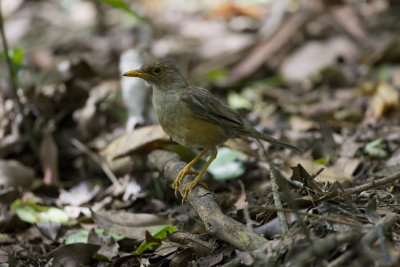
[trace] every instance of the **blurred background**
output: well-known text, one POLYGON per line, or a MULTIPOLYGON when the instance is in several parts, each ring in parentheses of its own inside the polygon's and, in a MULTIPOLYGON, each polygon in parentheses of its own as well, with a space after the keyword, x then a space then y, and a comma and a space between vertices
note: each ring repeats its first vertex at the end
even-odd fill
MULTIPOLYGON (((133 136, 138 144, 123 140, 117 151, 103 151, 114 139, 126 136, 144 126, 157 124, 151 105, 151 88, 141 80, 121 77, 121 73, 139 67, 153 57, 167 57, 175 63, 190 83, 207 88, 262 131, 302 147, 307 152, 295 160, 281 150, 264 144, 271 158, 280 157, 282 163, 293 166, 300 162, 311 174, 323 167, 330 171, 322 172, 320 181, 361 183, 373 174, 388 175, 400 170, 400 115, 399 102, 400 80, 400 1, 378 0, 184 0, 1 0, 2 30, 0 74, 0 185, 27 188, 16 195, 20 197, 34 188, 38 194, 52 194, 58 199, 60 189, 68 188, 81 181, 99 179, 107 185, 128 174, 127 180, 148 175, 141 172, 145 167, 141 158, 132 158, 118 166, 104 167, 102 161, 132 151, 144 153, 170 142, 157 128, 151 128, 155 136, 145 141, 139 136, 133 136)), ((227 169, 222 169, 222 179, 238 178, 246 172, 248 177, 255 177, 261 173, 253 161, 250 167, 241 163, 239 172, 226 174, 227 169)), ((142 194, 143 187, 133 192, 112 193, 122 199, 144 199, 149 193, 142 194)), ((226 145, 249 155, 257 155, 255 143, 226 145)), ((241 161, 240 156, 227 153, 229 160, 241 161)), ((157 192, 158 199, 172 199, 172 193, 167 197, 157 192)), ((193 155, 186 151, 180 154, 189 158, 193 155)), ((252 185, 258 185, 257 180, 252 180, 252 185)))

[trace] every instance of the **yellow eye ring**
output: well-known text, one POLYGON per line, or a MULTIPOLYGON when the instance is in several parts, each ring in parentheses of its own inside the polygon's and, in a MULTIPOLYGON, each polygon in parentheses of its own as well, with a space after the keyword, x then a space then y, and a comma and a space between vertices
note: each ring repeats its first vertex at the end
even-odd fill
POLYGON ((153 73, 155 74, 159 74, 161 71, 161 67, 157 67, 159 66, 153 68, 153 73))

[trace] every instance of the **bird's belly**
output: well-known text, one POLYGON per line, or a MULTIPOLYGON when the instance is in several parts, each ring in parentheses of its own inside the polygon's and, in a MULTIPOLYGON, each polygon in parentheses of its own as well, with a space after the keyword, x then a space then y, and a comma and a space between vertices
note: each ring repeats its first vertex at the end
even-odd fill
POLYGON ((156 111, 159 122, 163 129, 172 139, 178 143, 186 146, 205 147, 214 147, 224 142, 230 138, 228 130, 217 125, 194 117, 191 112, 187 107, 184 106, 180 108, 176 107, 169 112, 167 116, 156 111))

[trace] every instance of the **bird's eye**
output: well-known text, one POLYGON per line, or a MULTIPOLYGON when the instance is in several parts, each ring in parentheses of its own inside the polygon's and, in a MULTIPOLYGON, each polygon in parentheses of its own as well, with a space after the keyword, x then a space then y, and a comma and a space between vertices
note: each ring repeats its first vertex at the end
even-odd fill
POLYGON ((161 72, 161 68, 159 67, 154 67, 153 69, 153 73, 158 74, 161 72))

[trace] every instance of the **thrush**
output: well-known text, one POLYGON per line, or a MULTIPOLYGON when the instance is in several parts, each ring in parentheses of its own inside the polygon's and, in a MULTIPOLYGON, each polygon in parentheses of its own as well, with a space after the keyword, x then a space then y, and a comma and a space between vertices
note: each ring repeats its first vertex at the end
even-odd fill
POLYGON ((200 181, 209 166, 217 156, 217 146, 232 138, 241 138, 250 137, 294 150, 301 150, 292 145, 264 134, 258 131, 248 122, 242 119, 237 112, 226 105, 213 95, 205 88, 189 85, 177 67, 166 59, 155 59, 144 65, 139 69, 129 71, 123 74, 123 76, 142 78, 152 86, 153 90, 152 100, 154 109, 160 124, 163 129, 173 140, 182 145, 187 146, 203 148, 202 152, 184 167, 180 172, 172 185, 176 195, 182 181, 187 174, 196 174, 195 179, 187 184, 182 190, 183 198, 182 203, 186 200, 189 192, 198 184, 208 187, 200 181), (191 169, 209 150, 210 152, 210 157, 199 173, 191 169))

